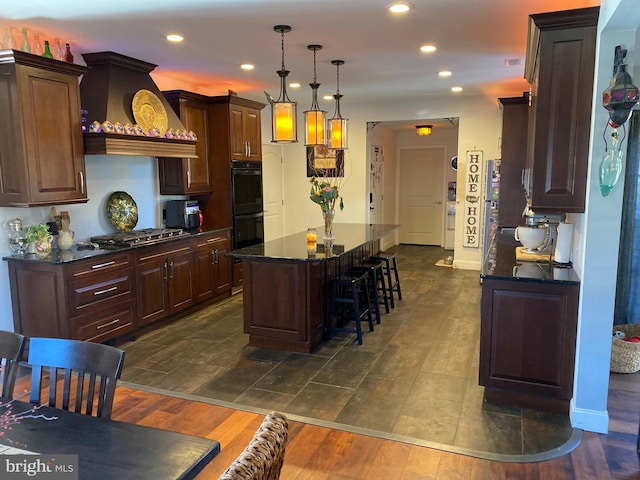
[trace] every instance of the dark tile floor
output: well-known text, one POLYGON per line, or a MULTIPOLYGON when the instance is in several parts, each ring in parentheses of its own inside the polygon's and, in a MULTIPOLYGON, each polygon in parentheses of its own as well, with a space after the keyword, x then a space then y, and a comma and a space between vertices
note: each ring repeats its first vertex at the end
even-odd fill
POLYGON ((251 347, 242 329, 242 294, 121 345, 127 351, 122 381, 206 398, 216 402, 229 402, 236 408, 277 410, 313 423, 331 422, 331 426, 483 457, 519 461, 558 456, 570 450, 580 440, 579 432, 572 429, 567 416, 548 414, 517 408, 508 408, 483 403, 483 388, 478 385, 480 285, 478 272, 435 266, 436 262, 451 253, 440 248, 403 245, 395 248, 399 265, 403 298, 372 332, 365 331, 362 346, 357 345, 352 334, 338 335, 310 354, 289 353, 251 347))

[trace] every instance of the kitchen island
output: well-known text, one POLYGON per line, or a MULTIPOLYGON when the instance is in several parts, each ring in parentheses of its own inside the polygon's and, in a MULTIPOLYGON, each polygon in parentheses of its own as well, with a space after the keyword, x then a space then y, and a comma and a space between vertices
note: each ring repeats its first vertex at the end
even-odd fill
MULTIPOLYGON (((400 225, 374 224, 356 224, 336 223, 334 227, 334 244, 325 244, 320 241, 314 247, 307 244, 305 231, 233 251, 229 255, 242 261, 243 277, 243 302, 244 330, 249 336, 249 344, 258 347, 306 353, 313 351, 326 337, 327 327, 328 283, 342 272, 366 258, 379 252, 381 239, 398 229, 400 225)), ((318 238, 322 237, 323 228, 318 227, 318 238)))
POLYGON ((491 402, 567 414, 573 391, 573 382, 580 280, 574 269, 569 265, 560 265, 549 261, 549 256, 540 258, 538 262, 516 260, 516 248, 521 244, 514 239, 512 230, 495 236, 490 247, 481 272, 482 286, 479 384, 485 386, 484 399, 491 402))

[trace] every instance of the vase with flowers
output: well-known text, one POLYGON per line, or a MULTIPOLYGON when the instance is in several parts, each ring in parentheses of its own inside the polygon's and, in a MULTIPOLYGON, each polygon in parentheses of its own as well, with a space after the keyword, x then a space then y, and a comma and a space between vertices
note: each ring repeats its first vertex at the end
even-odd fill
POLYGON ((333 226, 335 214, 335 205, 337 200, 339 200, 339 207, 341 211, 344 207, 343 200, 340 194, 336 183, 331 183, 331 179, 318 177, 313 176, 310 181, 311 182, 310 199, 315 203, 320 205, 324 221, 324 234, 323 238, 325 241, 333 240, 333 226))
POLYGON ((41 256, 46 256, 50 254, 52 249, 51 243, 53 239, 46 224, 42 223, 32 225, 28 226, 25 236, 25 240, 28 244, 27 251, 29 253, 34 253, 41 256))

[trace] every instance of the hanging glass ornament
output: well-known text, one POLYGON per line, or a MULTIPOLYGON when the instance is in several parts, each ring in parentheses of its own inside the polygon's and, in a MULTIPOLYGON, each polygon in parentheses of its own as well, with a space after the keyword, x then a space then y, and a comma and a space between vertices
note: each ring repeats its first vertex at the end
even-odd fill
POLYGON ((603 196, 604 197, 608 196, 611 192, 616 184, 621 174, 623 166, 622 156, 623 154, 619 140, 619 134, 616 127, 611 135, 612 139, 611 144, 611 148, 605 150, 599 169, 600 189, 603 196))

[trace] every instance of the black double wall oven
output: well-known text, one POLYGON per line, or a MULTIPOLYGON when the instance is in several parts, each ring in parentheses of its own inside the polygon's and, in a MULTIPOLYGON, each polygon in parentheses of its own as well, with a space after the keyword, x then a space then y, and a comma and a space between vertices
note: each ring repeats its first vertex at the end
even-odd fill
POLYGON ((232 161, 231 166, 232 192, 233 225, 234 229, 234 249, 242 248, 264 242, 264 224, 262 178, 262 167, 261 162, 232 161))

